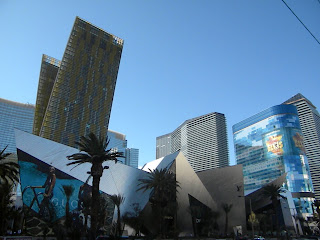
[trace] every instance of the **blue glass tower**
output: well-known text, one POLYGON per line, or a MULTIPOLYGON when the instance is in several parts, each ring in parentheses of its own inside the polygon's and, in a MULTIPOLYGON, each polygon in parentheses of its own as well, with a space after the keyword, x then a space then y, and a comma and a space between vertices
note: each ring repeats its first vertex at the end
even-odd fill
POLYGON ((123 134, 115 131, 109 130, 108 129, 107 135, 109 142, 108 148, 114 150, 112 151, 122 152, 124 156, 124 158, 118 158, 118 162, 119 161, 129 166, 133 167, 138 168, 139 153, 139 149, 133 148, 128 148, 127 145, 126 135, 123 134))
POLYGON ((283 186, 291 192, 298 212, 308 214, 312 214, 312 208, 311 204, 314 197, 308 162, 306 155, 303 141, 303 137, 296 107, 292 105, 278 105, 265 110, 234 125, 233 129, 235 152, 237 164, 243 164, 244 184, 244 190, 246 195, 262 187, 266 184, 276 179, 287 172, 286 181, 283 186))
POLYGON ((0 98, 0 127, 1 131, 0 140, 0 151, 7 147, 5 153, 16 153, 16 148, 14 132, 14 128, 15 128, 31 133, 33 124, 35 110, 35 106, 31 104, 25 104, 12 101, 0 98))

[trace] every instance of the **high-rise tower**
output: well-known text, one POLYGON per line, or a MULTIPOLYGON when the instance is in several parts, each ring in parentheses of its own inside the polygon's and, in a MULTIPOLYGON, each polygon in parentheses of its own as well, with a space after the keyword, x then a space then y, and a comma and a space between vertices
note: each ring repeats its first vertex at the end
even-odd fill
POLYGON ((311 176, 315 193, 316 199, 320 200, 320 115, 315 106, 309 100, 299 93, 287 100, 282 104, 291 104, 297 107, 298 114, 304 139, 305 148, 309 163, 311 176))
POLYGON ((0 137, 0 152, 7 146, 5 153, 16 153, 16 148, 14 132, 14 128, 17 128, 26 132, 31 133, 32 131, 32 127, 34 116, 35 107, 31 104, 25 104, 12 101, 0 98, 0 128, 1 132, 0 137))
POLYGON ((77 17, 73 27, 61 62, 45 56, 43 57, 39 82, 38 95, 36 105, 36 116, 34 124, 34 133, 40 136, 66 145, 73 146, 75 141, 78 141, 80 136, 86 135, 91 132, 101 136, 106 136, 120 61, 123 45, 123 40, 77 17), (47 87, 39 87, 44 84, 47 87), (56 77, 54 77, 56 71, 56 77))
POLYGON ((157 137, 156 140, 156 158, 160 158, 177 151, 181 150, 194 170, 196 172, 215 168, 224 167, 229 165, 229 159, 228 144, 226 126, 226 120, 224 114, 214 112, 214 113, 207 114, 202 116, 187 120, 171 133, 157 137))
POLYGON ((291 192, 297 211, 309 217, 312 213, 312 204, 314 196, 308 162, 305 152, 302 133, 300 126, 297 110, 295 106, 287 105, 277 105, 265 110, 246 119, 234 125, 233 130, 235 151, 237 164, 243 164, 244 190, 246 195, 261 188, 286 173, 286 180, 283 186, 291 192))
POLYGON ((35 114, 33 126, 33 134, 38 135, 39 135, 42 124, 43 119, 48 105, 49 100, 52 90, 61 62, 58 60, 43 54, 40 72, 37 95, 35 114))
POLYGON ((126 165, 138 168, 139 154, 139 149, 133 148, 128 148, 127 145, 126 135, 123 134, 115 131, 109 130, 108 131, 107 136, 109 141, 108 148, 108 149, 112 149, 113 151, 122 152, 124 157, 125 158, 119 158, 118 160, 126 165))

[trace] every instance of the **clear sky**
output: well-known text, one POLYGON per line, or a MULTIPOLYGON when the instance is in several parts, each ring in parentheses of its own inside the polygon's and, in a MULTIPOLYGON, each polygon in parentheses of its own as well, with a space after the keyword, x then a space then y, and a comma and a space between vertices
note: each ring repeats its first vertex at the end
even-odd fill
MULTIPOLYGON (((113 104, 109 129, 126 134, 129 147, 140 148, 140 165, 155 159, 156 137, 171 132, 187 119, 213 112, 220 112, 226 114, 230 157, 230 163, 235 165, 232 131, 232 126, 250 116, 272 106, 279 104, 300 92, 320 109, 320 46, 284 4, 281 0, 123 0, 73 0, 50 0, 42 1, 0 0, 0 11, 1 32, 0 41, 0 66, 1 86, 0 97, 17 102, 35 104, 42 53, 61 60, 76 15, 112 34, 124 39, 124 46, 113 104)), ((320 40, 320 2, 316 0, 306 0, 302 1, 286 0, 286 2, 315 36, 320 40)))

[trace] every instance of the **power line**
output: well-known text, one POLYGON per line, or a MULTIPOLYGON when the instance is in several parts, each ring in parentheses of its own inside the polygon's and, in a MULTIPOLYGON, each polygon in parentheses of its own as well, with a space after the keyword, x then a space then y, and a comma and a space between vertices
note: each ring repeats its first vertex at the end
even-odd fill
MULTIPOLYGON (((287 6, 287 7, 294 15, 300 22, 305 28, 312 36, 317 42, 320 46, 320 42, 319 41, 311 32, 299 18, 287 4, 284 0, 281 1, 287 6)), ((320 1, 318 0, 319 2, 320 4, 320 1)))

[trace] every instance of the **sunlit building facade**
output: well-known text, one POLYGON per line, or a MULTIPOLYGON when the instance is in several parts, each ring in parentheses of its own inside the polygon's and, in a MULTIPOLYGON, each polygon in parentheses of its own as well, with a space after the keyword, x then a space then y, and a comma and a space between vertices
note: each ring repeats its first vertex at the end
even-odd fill
POLYGON ((31 133, 32 131, 32 127, 34 116, 35 109, 34 105, 30 104, 25 104, 12 101, 0 98, 0 127, 1 131, 0 138, 0 152, 7 146, 5 153, 16 153, 16 148, 14 132, 14 128, 17 128, 26 132, 31 133))
POLYGON ((139 160, 139 149, 135 148, 126 148, 125 153, 125 164, 132 167, 138 168, 139 160))
POLYGON ((291 192, 298 212, 305 214, 312 214, 312 208, 311 204, 314 198, 313 188, 309 168, 308 162, 303 141, 303 137, 296 107, 291 105, 277 105, 261 112, 233 126, 235 152, 237 164, 243 164, 244 186, 245 195, 249 194, 261 188, 266 184, 276 179, 285 173, 287 174, 284 187, 291 192))
POLYGON ((125 149, 127 148, 127 144, 126 135, 112 130, 108 130, 107 135, 109 143, 107 147, 109 149, 113 149, 113 151, 115 151, 125 153, 125 149))
POLYGON ((40 136, 69 146, 75 146, 75 141, 78 141, 80 136, 86 135, 91 132, 101 136, 106 136, 107 132, 114 93, 123 45, 123 40, 77 17, 76 18, 61 62, 51 58, 43 57, 39 81, 38 95, 36 105, 36 114, 34 132, 40 136))
POLYGON ((315 193, 316 200, 320 200, 320 115, 315 106, 305 97, 299 93, 294 96, 282 104, 291 104, 297 107, 298 114, 301 126, 301 128, 304 138, 304 142, 307 156, 309 164, 312 181, 315 193))
POLYGON ((160 136, 156 138, 156 158, 160 158, 180 150, 186 157, 191 166, 196 172, 216 168, 224 167, 229 165, 229 156, 225 114, 214 112, 202 116, 187 120, 171 133, 160 136))
POLYGON ((37 95, 35 114, 33 126, 33 134, 39 135, 42 124, 43 119, 49 102, 50 97, 53 87, 61 62, 58 60, 47 55, 43 54, 42 59, 39 79, 37 95))
POLYGON ((112 151, 122 152, 124 157, 122 158, 118 158, 118 161, 120 161, 125 164, 133 167, 138 168, 139 154, 139 149, 133 148, 128 148, 127 145, 126 135, 123 134, 109 129, 107 135, 109 143, 108 145, 108 149, 112 149, 112 151))
MULTIPOLYGON (((243 191, 235 191, 236 184, 242 185, 242 166, 229 167, 220 173, 216 171, 202 172, 200 176, 196 174, 181 151, 177 152, 147 163, 142 169, 138 169, 110 161, 103 164, 109 168, 105 170, 101 178, 100 185, 101 196, 105 199, 106 207, 100 216, 102 220, 101 225, 105 235, 112 235, 112 227, 116 223, 118 215, 116 207, 109 197, 118 193, 126 198, 120 205, 120 217, 126 216, 137 213, 137 208, 141 213, 142 221, 140 230, 143 235, 156 235, 162 227, 166 225, 167 233, 173 235, 175 229, 179 229, 179 237, 188 237, 203 234, 207 236, 210 231, 204 223, 212 224, 212 219, 207 217, 210 212, 219 212, 221 208, 221 201, 230 203, 234 206, 229 213, 230 222, 227 226, 224 218, 216 218, 214 231, 219 235, 223 234, 226 227, 228 233, 233 232, 233 226, 246 226, 244 199, 237 199, 237 194, 243 194, 243 191), (150 179, 149 171, 160 170, 165 170, 175 174, 175 178, 179 183, 179 187, 173 190, 178 194, 171 195, 173 206, 179 206, 176 211, 172 211, 172 204, 160 208, 166 210, 163 225, 159 224, 159 213, 152 207, 154 203, 152 189, 141 190, 141 180, 150 179)), ((69 196, 69 206, 68 210, 74 224, 83 222, 84 218, 90 218, 84 204, 86 200, 91 198, 91 192, 92 180, 87 173, 91 169, 91 164, 82 164, 75 167, 66 165, 70 162, 65 156, 79 153, 78 149, 71 147, 21 131, 15 129, 17 151, 19 160, 21 179, 21 186, 23 194, 23 207, 31 214, 26 214, 24 228, 34 236, 43 236, 44 232, 43 224, 47 224, 50 232, 55 234, 59 233, 62 239, 67 239, 67 231, 61 231, 65 225, 66 217, 66 195, 63 190, 65 186, 72 186, 74 190, 69 196), (45 187, 38 187, 48 183, 51 184, 52 193, 49 201, 44 197, 45 187), (52 182, 46 180, 52 176, 54 171, 56 181, 52 182)), ((130 226, 124 223, 123 227, 129 236, 137 235, 130 226)), ((86 233, 84 225, 76 225, 80 237, 85 237, 86 233)))

